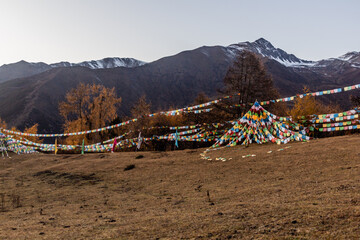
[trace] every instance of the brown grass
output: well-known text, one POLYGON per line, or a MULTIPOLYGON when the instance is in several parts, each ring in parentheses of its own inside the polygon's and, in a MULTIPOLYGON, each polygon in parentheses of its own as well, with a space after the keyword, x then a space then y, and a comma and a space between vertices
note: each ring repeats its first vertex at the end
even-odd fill
POLYGON ((143 158, 135 159, 140 153, 127 153, 72 155, 48 155, 44 154, 12 156, 12 159, 0 159, 0 195, 4 195, 4 205, 0 215, 0 239, 7 239, 213 239, 357 239, 360 233, 360 134, 340 137, 313 140, 308 143, 293 143, 286 145, 252 145, 247 148, 237 147, 211 152, 210 157, 222 156, 233 159, 227 162, 202 160, 199 155, 204 149, 169 152, 142 152, 143 158), (248 154, 255 154, 256 157, 241 158, 248 154), (123 170, 131 165, 135 165, 131 169, 123 170))

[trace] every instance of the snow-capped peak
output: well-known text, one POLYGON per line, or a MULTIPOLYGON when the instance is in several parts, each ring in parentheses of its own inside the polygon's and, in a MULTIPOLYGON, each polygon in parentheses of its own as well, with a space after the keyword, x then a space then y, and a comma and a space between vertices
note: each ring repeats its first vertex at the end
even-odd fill
POLYGON ((131 68, 141 66, 145 64, 146 64, 146 62, 140 61, 133 58, 121 58, 116 57, 112 58, 106 58, 99 60, 86 61, 78 63, 61 62, 59 63, 50 64, 51 67, 69 67, 78 66, 87 67, 93 69, 115 68, 118 67, 126 67, 131 68))
POLYGON ((360 52, 352 51, 353 52, 349 52, 337 58, 344 61, 354 62, 353 61, 359 60, 360 54, 360 52))
POLYGON ((360 68, 360 52, 352 51, 354 52, 349 52, 341 56, 336 58, 332 58, 321 60, 316 63, 315 67, 323 67, 321 68, 327 67, 331 67, 335 69, 339 69, 343 67, 344 66, 346 66, 354 68, 360 68))
POLYGON ((259 39, 252 43, 254 44, 258 45, 258 46, 268 50, 275 49, 273 45, 270 42, 263 38, 259 38, 259 39))
POLYGON ((312 66, 316 63, 312 61, 303 60, 298 58, 292 54, 287 53, 281 49, 274 47, 270 42, 263 38, 261 38, 253 42, 246 42, 235 44, 228 46, 228 51, 230 55, 236 56, 237 52, 240 51, 246 50, 270 59, 272 59, 280 63, 285 66, 290 67, 299 67, 312 66))

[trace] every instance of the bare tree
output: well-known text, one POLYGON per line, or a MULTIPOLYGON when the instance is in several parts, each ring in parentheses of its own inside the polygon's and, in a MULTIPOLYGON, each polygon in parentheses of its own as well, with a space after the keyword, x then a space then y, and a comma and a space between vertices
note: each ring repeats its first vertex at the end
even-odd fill
POLYGON ((250 104, 257 100, 260 101, 273 99, 278 97, 278 91, 274 88, 272 79, 270 75, 268 75, 263 65, 258 57, 253 53, 246 51, 242 51, 236 58, 233 64, 229 69, 224 79, 224 89, 219 92, 228 95, 237 95, 223 102, 226 103, 219 106, 223 107, 225 111, 240 116, 244 114, 248 109, 250 104))
POLYGON ((360 96, 355 96, 351 95, 350 98, 350 99, 352 103, 355 107, 360 107, 360 96))

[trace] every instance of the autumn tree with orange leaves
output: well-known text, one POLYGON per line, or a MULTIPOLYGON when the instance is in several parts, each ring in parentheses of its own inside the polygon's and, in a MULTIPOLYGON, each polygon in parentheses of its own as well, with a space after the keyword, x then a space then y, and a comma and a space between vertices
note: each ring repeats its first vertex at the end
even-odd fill
MULTIPOLYGON (((64 128, 64 132, 77 132, 100 128, 105 126, 117 117, 117 113, 116 111, 118 106, 121 102, 121 98, 117 98, 115 91, 115 88, 107 88, 101 85, 89 84, 80 83, 76 88, 71 90, 66 94, 65 101, 59 104, 59 109, 61 116, 65 119, 64 128)), ((85 136, 86 143, 102 141, 106 137, 106 132, 100 132, 85 136)), ((67 138, 66 143, 69 144, 79 144, 82 142, 83 136, 72 136, 67 138)))
MULTIPOLYGON (((316 100, 314 96, 313 96, 309 94, 302 97, 297 97, 294 102, 294 106, 288 113, 293 119, 293 120, 298 122, 306 126, 310 124, 309 120, 311 119, 313 114, 323 114, 340 112, 343 110, 337 105, 325 105, 316 100)), ((305 86, 303 89, 304 94, 310 93, 311 92, 309 88, 305 86)))
MULTIPOLYGON (((24 133, 35 134, 39 133, 38 132, 38 123, 34 124, 33 126, 25 128, 24 133)), ((38 137, 34 136, 29 136, 25 138, 27 139, 27 140, 38 143, 42 143, 44 141, 38 137)))
MULTIPOLYGON (((30 127, 26 127, 24 131, 23 131, 24 133, 37 134, 38 132, 38 124, 34 124, 34 125, 30 127)), ((26 139, 27 140, 38 143, 42 143, 44 141, 37 137, 33 137, 27 136, 26 139)), ((2 128, 6 129, 7 127, 7 125, 5 121, 0 118, 0 128, 2 128)), ((24 141, 24 138, 18 135, 14 135, 13 138, 19 140, 22 138, 24 141)), ((19 131, 16 127, 12 126, 10 130, 15 132, 19 132, 19 131)))
POLYGON ((0 128, 2 128, 6 129, 7 127, 7 125, 5 121, 0 118, 0 128))

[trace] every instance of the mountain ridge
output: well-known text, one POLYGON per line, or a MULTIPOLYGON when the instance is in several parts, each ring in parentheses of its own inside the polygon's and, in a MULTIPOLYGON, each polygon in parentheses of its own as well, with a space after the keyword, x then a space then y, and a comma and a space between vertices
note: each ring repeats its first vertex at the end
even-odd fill
MULTIPOLYGON (((267 70, 274 80, 274 84, 282 96, 286 97, 302 92, 303 85, 309 86, 311 90, 324 90, 360 83, 360 68, 352 67, 358 63, 359 52, 351 52, 344 54, 342 58, 336 58, 314 62, 304 60, 275 47, 265 39, 260 39, 252 43, 248 42, 235 44, 227 46, 205 46, 186 51, 135 67, 124 67, 93 69, 83 66, 61 67, 51 67, 44 71, 30 76, 10 80, 0 83, 0 117, 10 125, 23 129, 39 122, 39 132, 56 132, 61 131, 62 120, 58 112, 58 103, 64 99, 67 92, 81 82, 88 83, 100 83, 107 87, 115 87, 117 95, 123 99, 121 106, 118 110, 119 115, 123 117, 129 115, 132 106, 140 96, 145 95, 152 104, 152 112, 173 107, 183 107, 192 103, 199 93, 203 92, 212 98, 217 98, 217 90, 222 88, 225 74, 239 52, 245 50, 254 51, 258 54, 267 70)), ((344 109, 350 107, 349 98, 349 93, 343 93, 333 97, 322 97, 323 101, 339 103, 344 109)))
MULTIPOLYGON (((253 42, 241 42, 229 45, 230 46, 203 46, 199 48, 204 48, 223 47, 228 53, 231 60, 241 51, 245 50, 250 51, 262 57, 272 59, 287 67, 300 68, 308 67, 321 68, 330 66, 335 67, 342 65, 353 68, 360 68, 360 52, 356 51, 350 51, 340 56, 316 61, 300 59, 293 54, 290 54, 280 48, 276 48, 267 40, 263 38, 259 38, 253 42)), ((0 83, 5 81, 23 77, 27 77, 58 67, 71 67, 80 66, 92 69, 100 69, 122 67, 126 67, 130 68, 142 66, 149 63, 132 58, 109 57, 98 60, 92 60, 75 63, 64 61, 49 64, 42 62, 27 62, 23 60, 15 63, 5 64, 0 67, 0 83)), ((182 51, 184 52, 193 51, 197 49, 182 51)))
POLYGON ((92 69, 100 69, 122 67, 126 67, 131 68, 141 66, 147 63, 133 58, 107 57, 100 60, 96 60, 84 61, 79 63, 61 62, 49 64, 42 62, 37 62, 35 63, 22 60, 18 62, 14 63, 6 64, 0 66, 0 83, 10 80, 18 78, 29 77, 49 70, 53 68, 64 67, 74 67, 79 66, 86 67, 92 69))

